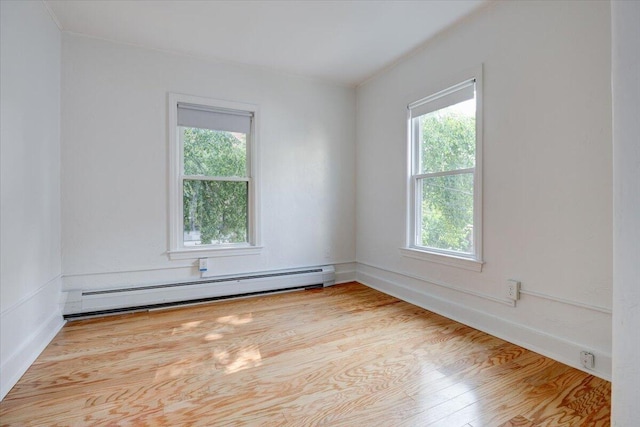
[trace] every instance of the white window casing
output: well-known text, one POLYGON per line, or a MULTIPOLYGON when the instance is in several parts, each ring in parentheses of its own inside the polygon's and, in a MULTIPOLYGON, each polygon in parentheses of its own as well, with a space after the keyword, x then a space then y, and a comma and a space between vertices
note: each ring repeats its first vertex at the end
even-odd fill
POLYGON ((483 103, 482 66, 460 74, 454 79, 438 87, 428 96, 407 105, 407 205, 406 246, 400 249, 403 256, 479 272, 482 270, 483 261, 482 252, 482 172, 483 103), (472 247, 470 253, 425 246, 421 241, 421 232, 422 180, 443 177, 459 176, 473 174, 473 216, 472 247), (475 164, 471 167, 437 171, 421 171, 421 131, 418 120, 413 119, 474 98, 474 91, 476 104, 475 115, 475 164))
POLYGON ((169 172, 169 247, 167 254, 171 260, 182 259, 193 259, 209 257, 255 255, 261 252, 258 150, 258 135, 259 111, 257 105, 178 94, 168 93, 169 172), (184 226, 183 221, 183 180, 194 180, 206 181, 245 181, 248 187, 247 230, 247 242, 196 246, 185 246, 183 239, 184 226), (231 176, 225 177, 191 176, 183 174, 184 150, 182 134, 178 131, 180 126, 247 134, 246 176, 240 177, 231 176))

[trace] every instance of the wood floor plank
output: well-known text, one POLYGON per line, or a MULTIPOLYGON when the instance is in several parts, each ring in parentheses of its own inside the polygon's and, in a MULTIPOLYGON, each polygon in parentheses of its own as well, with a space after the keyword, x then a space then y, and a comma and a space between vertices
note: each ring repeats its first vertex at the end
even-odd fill
POLYGON ((354 282, 322 289, 216 302, 209 304, 69 322, 0 404, 0 424, 4 426, 83 426, 87 425, 220 426, 444 426, 448 427, 515 426, 609 426, 610 404, 610 383, 354 282))

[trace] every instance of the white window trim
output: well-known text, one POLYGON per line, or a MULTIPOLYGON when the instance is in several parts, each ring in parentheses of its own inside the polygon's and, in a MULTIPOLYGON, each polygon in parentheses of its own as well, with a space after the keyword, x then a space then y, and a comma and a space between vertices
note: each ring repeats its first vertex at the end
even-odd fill
POLYGON ((406 219, 406 246, 400 249, 401 255, 415 259, 480 272, 484 263, 482 250, 483 246, 482 237, 483 222, 482 213, 483 141, 483 81, 482 65, 453 76, 430 91, 431 95, 408 105, 414 105, 441 92, 446 91, 467 81, 475 80, 476 90, 476 159, 474 173, 474 253, 467 256, 463 253, 416 246, 416 234, 417 214, 415 206, 416 198, 416 189, 414 172, 417 159, 415 152, 416 148, 413 136, 411 109, 407 108, 407 140, 406 219))
POLYGON ((170 260, 195 259, 199 258, 256 255, 261 252, 260 217, 260 210, 259 187, 260 183, 258 161, 259 157, 258 150, 259 146, 257 142, 258 136, 259 110, 257 105, 172 93, 168 93, 168 100, 169 169, 169 249, 167 253, 170 260), (249 210, 248 214, 249 230, 248 243, 216 245, 192 248, 183 246, 182 241, 182 202, 180 181, 183 152, 180 139, 178 135, 177 116, 178 103, 185 103, 215 108, 253 112, 251 135, 247 149, 247 155, 249 166, 249 198, 248 202, 249 210))
POLYGON ((463 269, 477 272, 481 272, 484 262, 473 259, 461 257, 457 255, 440 253, 409 247, 404 248, 400 248, 401 254, 406 257, 415 259, 463 269))

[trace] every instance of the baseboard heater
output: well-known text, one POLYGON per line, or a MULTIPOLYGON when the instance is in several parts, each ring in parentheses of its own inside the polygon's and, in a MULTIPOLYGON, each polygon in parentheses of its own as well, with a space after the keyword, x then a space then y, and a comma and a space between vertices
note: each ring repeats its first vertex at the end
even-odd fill
POLYGON ((88 291, 90 290, 76 290, 68 292, 63 313, 65 320, 135 311, 147 310, 233 298, 272 293, 330 286, 335 283, 335 270, 333 266, 323 266, 301 269, 283 270, 224 276, 216 276, 194 281, 158 284, 136 287, 88 291))

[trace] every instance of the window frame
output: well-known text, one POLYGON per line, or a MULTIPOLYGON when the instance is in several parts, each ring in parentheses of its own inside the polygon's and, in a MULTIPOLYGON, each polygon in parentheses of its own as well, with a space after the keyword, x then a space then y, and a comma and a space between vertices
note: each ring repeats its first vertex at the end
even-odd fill
MULTIPOLYGON (((483 116, 483 86, 482 65, 472 70, 467 71, 435 87, 430 92, 431 94, 407 105, 407 201, 406 246, 400 249, 403 256, 478 272, 482 271, 483 262, 482 245, 482 190, 483 116), (420 172, 420 133, 414 118, 419 117, 425 113, 412 116, 412 110, 443 98, 462 89, 471 81, 475 81, 476 121, 475 165, 473 169, 474 188, 473 203, 473 248, 470 254, 454 251, 418 245, 418 236, 422 195, 418 193, 420 189, 419 181, 428 174, 420 172)), ((466 170, 461 168, 453 171, 439 172, 434 175, 446 175, 459 174, 466 170)), ((438 107, 432 111, 437 111, 445 107, 438 107)))
POLYGON ((183 259, 191 259, 226 256, 254 255, 259 254, 262 248, 260 244, 260 233, 258 161, 258 128, 259 110, 257 105, 174 93, 168 93, 169 172, 169 249, 167 253, 170 260, 183 259), (247 135, 247 177, 240 178, 232 177, 208 177, 204 180, 244 181, 248 183, 247 242, 196 246, 185 246, 183 235, 183 181, 191 177, 184 174, 184 161, 183 138, 178 127, 178 103, 201 106, 208 109, 233 112, 238 111, 252 114, 250 135, 247 135))

